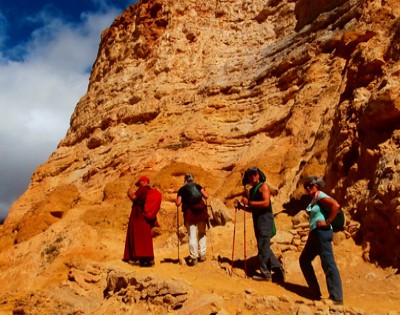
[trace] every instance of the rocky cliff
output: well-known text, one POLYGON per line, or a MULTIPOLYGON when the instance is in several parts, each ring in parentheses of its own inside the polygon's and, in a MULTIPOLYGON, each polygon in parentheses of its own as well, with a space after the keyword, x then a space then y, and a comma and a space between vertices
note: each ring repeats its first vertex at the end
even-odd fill
POLYGON ((363 260, 387 267, 399 268, 400 245, 400 3, 396 0, 344 0, 340 1, 292 0, 275 1, 241 0, 186 0, 143 0, 128 8, 103 34, 86 93, 75 108, 67 135, 46 162, 35 171, 28 189, 13 206, 7 219, 1 227, 0 262, 6 289, 22 290, 13 280, 18 272, 30 271, 25 290, 37 289, 36 279, 51 274, 53 280, 83 263, 61 262, 60 257, 83 256, 98 261, 120 258, 120 252, 109 252, 116 242, 122 247, 130 205, 126 195, 128 188, 139 175, 144 174, 162 191, 164 199, 160 217, 159 240, 166 240, 176 228, 176 209, 173 202, 185 172, 193 172, 196 180, 206 187, 213 200, 231 210, 234 199, 242 193, 241 176, 247 167, 255 165, 262 169, 277 192, 274 201, 274 211, 295 215, 305 204, 301 182, 303 176, 311 174, 323 176, 327 183, 326 190, 340 202, 348 218, 347 233, 362 250, 363 260), (38 254, 27 255, 32 250, 38 254))

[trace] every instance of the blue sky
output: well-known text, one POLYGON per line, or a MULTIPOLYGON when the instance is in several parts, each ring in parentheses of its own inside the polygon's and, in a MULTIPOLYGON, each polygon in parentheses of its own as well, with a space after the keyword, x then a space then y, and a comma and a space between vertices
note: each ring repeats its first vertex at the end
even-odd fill
POLYGON ((40 164, 44 163, 66 133, 72 113, 78 101, 86 92, 91 68, 96 58, 101 32, 111 24, 113 20, 136 0, 113 1, 109 0, 77 0, 73 1, 59 0, 0 0, 0 7, 0 215, 0 219, 4 218, 13 202, 26 190, 33 172, 40 164))

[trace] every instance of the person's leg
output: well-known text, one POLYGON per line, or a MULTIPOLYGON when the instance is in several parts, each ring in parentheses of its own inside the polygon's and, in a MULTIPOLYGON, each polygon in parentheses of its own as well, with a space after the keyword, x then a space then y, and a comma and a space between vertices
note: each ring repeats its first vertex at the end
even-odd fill
POLYGON ((272 251, 270 247, 270 240, 272 232, 273 220, 273 213, 266 213, 259 218, 258 231, 258 240, 259 240, 258 244, 259 248, 258 247, 260 258, 260 269, 263 274, 270 274, 271 270, 277 271, 281 269, 281 264, 272 251))
POLYGON ((342 285, 339 271, 336 264, 334 257, 332 245, 333 230, 325 231, 320 230, 318 232, 321 242, 321 255, 320 253, 322 267, 324 271, 326 277, 326 281, 329 294, 329 299, 340 302, 344 301, 343 300, 342 285))
POLYGON ((190 258, 194 260, 197 260, 198 255, 198 251, 197 232, 197 226, 196 224, 192 224, 186 223, 187 233, 188 231, 188 236, 189 250, 190 258))
POLYGON ((265 278, 272 279, 271 273, 268 267, 268 265, 270 258, 270 238, 259 233, 258 240, 257 238, 258 254, 260 266, 260 270, 262 274, 265 278))
POLYGON ((309 287, 310 291, 311 298, 315 299, 319 299, 321 297, 321 293, 320 289, 315 273, 314 269, 312 265, 312 262, 315 258, 320 252, 320 243, 318 239, 317 231, 313 229, 309 234, 306 244, 300 256, 299 261, 302 272, 307 283, 309 287))
POLYGON ((257 243, 258 252, 257 256, 258 256, 260 266, 261 276, 255 274, 252 278, 255 280, 262 280, 271 281, 272 279, 271 273, 269 271, 267 264, 268 263, 267 259, 267 255, 264 249, 265 247, 265 240, 260 231, 258 221, 260 219, 253 215, 253 223, 254 231, 257 243))
POLYGON ((275 271, 280 269, 281 268, 281 264, 279 260, 278 260, 273 252, 270 247, 270 239, 269 237, 268 244, 267 253, 269 262, 268 265, 270 268, 270 270, 274 270, 275 271))
POLYGON ((200 261, 204 261, 206 257, 206 222, 204 221, 202 221, 197 224, 197 228, 199 244, 199 255, 200 261))

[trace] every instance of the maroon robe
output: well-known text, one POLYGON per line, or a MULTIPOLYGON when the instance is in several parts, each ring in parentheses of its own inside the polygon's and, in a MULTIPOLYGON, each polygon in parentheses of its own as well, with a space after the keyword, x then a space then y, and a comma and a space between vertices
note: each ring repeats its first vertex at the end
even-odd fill
POLYGON ((142 186, 137 189, 135 193, 137 197, 133 203, 128 226, 123 260, 137 260, 141 258, 147 258, 154 259, 153 242, 152 240, 151 225, 143 216, 143 207, 150 187, 146 186, 142 186))

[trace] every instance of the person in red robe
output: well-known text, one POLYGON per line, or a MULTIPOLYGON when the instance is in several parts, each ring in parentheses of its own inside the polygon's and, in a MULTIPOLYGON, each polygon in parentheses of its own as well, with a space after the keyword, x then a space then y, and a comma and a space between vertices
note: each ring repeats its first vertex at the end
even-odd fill
POLYGON ((132 201, 133 203, 128 225, 123 261, 127 262, 132 261, 143 267, 149 267, 154 265, 154 254, 151 227, 151 223, 143 216, 144 206, 148 192, 150 189, 150 181, 148 177, 142 175, 135 184, 138 187, 136 191, 134 187, 128 190, 128 196, 132 201))

